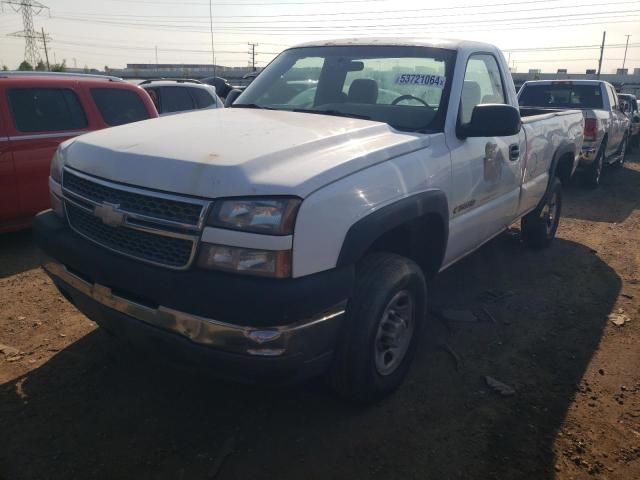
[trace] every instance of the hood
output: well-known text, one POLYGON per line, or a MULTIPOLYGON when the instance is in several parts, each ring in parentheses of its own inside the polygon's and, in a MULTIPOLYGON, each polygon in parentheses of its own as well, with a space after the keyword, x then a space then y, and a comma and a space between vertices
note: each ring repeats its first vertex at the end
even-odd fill
POLYGON ((62 154, 66 165, 85 173, 129 185, 206 198, 253 195, 295 195, 303 198, 323 186, 368 166, 426 146, 429 142, 429 136, 396 131, 384 123, 325 115, 241 108, 230 108, 199 111, 144 121, 94 132, 78 137, 63 149, 62 154))

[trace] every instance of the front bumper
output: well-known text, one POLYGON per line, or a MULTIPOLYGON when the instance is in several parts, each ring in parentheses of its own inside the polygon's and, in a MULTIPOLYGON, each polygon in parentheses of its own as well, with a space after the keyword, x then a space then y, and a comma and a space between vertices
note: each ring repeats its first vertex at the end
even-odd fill
MULTIPOLYGON (((219 368, 215 368, 215 375, 249 381, 265 377, 306 377, 321 372, 331 360, 350 291, 347 281, 339 287, 326 282, 343 277, 333 272, 311 278, 282 280, 242 277, 233 285, 241 290, 229 289, 229 278, 238 276, 194 269, 182 272, 168 270, 127 259, 99 247, 73 233, 53 212, 44 212, 34 220, 34 233, 36 242, 47 256, 43 266, 61 292, 90 318, 107 329, 139 343, 147 343, 151 339, 160 344, 177 346, 181 359, 196 356, 213 357, 219 368), (182 308, 196 289, 203 294, 191 308, 182 308), (246 315, 241 322, 232 320, 237 316, 224 314, 236 310, 246 315), (218 312, 222 317, 202 313, 204 311, 218 312), (275 307, 278 301, 282 307, 278 313, 275 307), (309 312, 309 303, 313 304, 313 313, 309 312), (236 301, 240 295, 245 302, 236 301), (310 298, 316 290, 316 299, 310 298)), ((353 274, 346 270, 346 279, 353 274)))

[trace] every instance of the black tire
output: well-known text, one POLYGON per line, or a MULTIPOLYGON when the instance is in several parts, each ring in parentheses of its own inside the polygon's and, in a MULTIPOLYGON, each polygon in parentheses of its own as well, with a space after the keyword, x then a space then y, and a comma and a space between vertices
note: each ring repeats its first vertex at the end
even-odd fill
MULTIPOLYGON (((332 387, 342 397, 358 403, 371 403, 396 390, 403 380, 415 355, 416 344, 426 315, 426 300, 427 292, 425 279, 421 269, 416 263, 399 255, 383 253, 374 253, 366 256, 357 267, 356 285, 353 295, 348 304, 344 327, 329 374, 332 387), (413 311, 413 329, 401 328, 405 335, 412 335, 400 342, 406 349, 402 356, 398 355, 395 364, 389 363, 385 365, 387 357, 383 353, 385 348, 394 348, 385 344, 385 328, 396 315, 391 316, 388 308, 396 298, 401 298, 406 293, 413 298, 407 310, 413 311), (388 372, 383 369, 396 365, 388 372)), ((397 335, 398 328, 389 334, 397 335)))
POLYGON ((593 163, 585 172, 585 186, 590 189, 595 189, 599 187, 604 166, 604 159, 606 146, 603 142, 598 152, 597 156, 593 163))
POLYGON ((619 157, 619 158, 614 164, 614 166, 619 168, 624 166, 625 159, 626 153, 630 151, 630 146, 629 148, 630 143, 628 139, 628 136, 625 136, 620 146, 619 157))
POLYGON ((522 239, 526 246, 535 250, 540 250, 549 247, 555 237, 557 229, 559 225, 562 207, 562 189, 560 180, 554 177, 550 188, 541 204, 533 211, 521 219, 521 233, 522 239))

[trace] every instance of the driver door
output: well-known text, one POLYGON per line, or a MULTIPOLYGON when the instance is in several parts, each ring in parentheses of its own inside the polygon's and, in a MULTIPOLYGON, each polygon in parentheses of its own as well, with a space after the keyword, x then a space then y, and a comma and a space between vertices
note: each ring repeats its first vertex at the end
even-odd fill
MULTIPOLYGON (((468 253, 507 227, 512 221, 516 211, 520 191, 522 160, 520 154, 525 149, 523 133, 501 137, 458 138, 454 130, 447 133, 447 142, 451 150, 452 176, 451 201, 449 205, 450 215, 450 245, 445 262, 449 263, 468 253)), ((480 104, 510 104, 498 61, 491 53, 478 53, 470 56, 467 63, 458 114, 458 124, 469 123, 474 108, 480 104)))

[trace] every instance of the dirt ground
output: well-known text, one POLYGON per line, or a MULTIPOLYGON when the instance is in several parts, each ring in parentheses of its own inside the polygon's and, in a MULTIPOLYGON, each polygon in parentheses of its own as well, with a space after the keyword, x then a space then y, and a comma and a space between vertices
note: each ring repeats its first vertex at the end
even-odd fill
POLYGON ((515 232, 504 234, 440 276, 431 286, 430 297, 433 308, 469 309, 479 314, 480 322, 445 322, 434 317, 407 381, 396 394, 367 409, 355 408, 336 399, 319 380, 288 388, 251 387, 222 382, 139 353, 107 336, 59 295, 41 269, 29 233, 0 236, 0 344, 6 347, 0 355, 0 480, 37 479, 370 479, 640 479, 640 155, 634 154, 624 169, 607 171, 602 188, 592 193, 574 185, 566 189, 563 217, 555 244, 543 253, 526 251, 515 232), (516 389, 514 395, 504 396, 487 387, 485 376, 493 377, 516 389), (620 327, 611 323, 610 313, 626 314, 631 321, 620 327))

